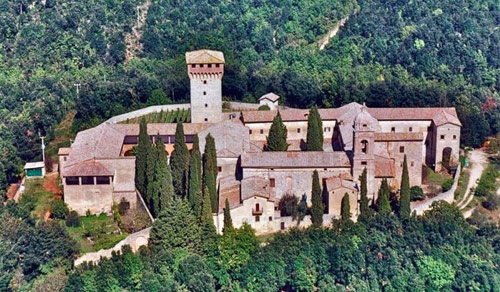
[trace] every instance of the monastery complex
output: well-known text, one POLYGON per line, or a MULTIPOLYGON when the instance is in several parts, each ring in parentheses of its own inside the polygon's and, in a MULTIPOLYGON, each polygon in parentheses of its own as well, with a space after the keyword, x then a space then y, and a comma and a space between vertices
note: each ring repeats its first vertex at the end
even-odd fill
MULTIPOLYGON (((458 163, 461 125, 454 108, 371 108, 354 102, 338 108, 318 109, 323 123, 324 151, 304 151, 309 110, 289 108, 279 105, 279 96, 271 92, 259 98, 260 104, 250 105, 244 110, 223 111, 222 88, 225 61, 222 51, 200 50, 186 53, 187 72, 190 80, 190 103, 191 123, 184 123, 185 140, 189 148, 192 144, 194 135, 199 135, 200 149, 204 150, 205 138, 209 133, 215 138, 217 152, 219 208, 219 213, 213 215, 218 232, 222 231, 224 201, 229 200, 234 227, 239 227, 246 221, 259 233, 267 233, 288 228, 295 224, 290 217, 282 216, 278 207, 280 199, 287 194, 296 195, 299 199, 305 194, 310 205, 313 170, 318 171, 326 207, 324 216, 326 224, 340 215, 341 200, 345 193, 349 193, 352 216, 358 215, 359 187, 359 178, 363 170, 367 168, 368 196, 371 201, 376 198, 381 181, 385 178, 394 189, 398 191, 403 167, 403 156, 407 157, 411 186, 422 184, 423 169, 428 166, 437 171, 458 163), (289 151, 283 152, 263 151, 272 121, 279 110, 288 132, 289 151), (268 104, 270 111, 258 111, 258 106, 268 104)), ((139 124, 123 124, 106 122, 96 127, 79 132, 71 146, 59 149, 59 164, 64 187, 64 200, 70 208, 83 215, 89 210, 93 213, 111 212, 113 202, 128 201, 132 207, 140 202, 135 186, 135 157, 131 155, 131 150, 138 142, 139 124)), ((175 138, 175 124, 148 124, 148 133, 154 139, 159 134, 166 145, 166 152, 171 153, 175 138)), ((304 224, 308 224, 309 219, 305 217, 304 224)))

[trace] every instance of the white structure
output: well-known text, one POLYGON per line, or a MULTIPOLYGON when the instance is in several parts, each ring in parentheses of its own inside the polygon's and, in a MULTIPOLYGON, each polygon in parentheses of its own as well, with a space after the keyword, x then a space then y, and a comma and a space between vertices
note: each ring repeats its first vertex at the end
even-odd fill
POLYGON ((25 173, 27 178, 42 177, 44 177, 46 172, 45 167, 45 165, 43 161, 39 161, 41 162, 30 162, 26 163, 24 167, 25 173))
POLYGON ((262 107, 262 105, 267 105, 270 109, 271 110, 276 110, 278 107, 279 96, 271 92, 264 95, 259 98, 259 103, 262 107))
POLYGON ((187 71, 190 79, 191 119, 191 123, 216 123, 222 120, 222 79, 224 71, 224 57, 222 52, 209 50, 199 50, 186 53, 187 71))

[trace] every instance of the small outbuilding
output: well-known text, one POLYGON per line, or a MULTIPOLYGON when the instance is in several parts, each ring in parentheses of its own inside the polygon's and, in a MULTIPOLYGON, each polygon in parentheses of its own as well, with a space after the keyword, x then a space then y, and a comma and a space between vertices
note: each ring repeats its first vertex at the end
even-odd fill
POLYGON ((41 162, 30 162, 26 163, 24 167, 26 178, 39 178, 45 176, 46 171, 45 170, 45 165, 43 161, 39 161, 41 162))
POLYGON ((270 109, 271 110, 276 110, 278 106, 279 96, 271 92, 260 97, 259 99, 259 103, 262 107, 262 105, 267 105, 270 109))

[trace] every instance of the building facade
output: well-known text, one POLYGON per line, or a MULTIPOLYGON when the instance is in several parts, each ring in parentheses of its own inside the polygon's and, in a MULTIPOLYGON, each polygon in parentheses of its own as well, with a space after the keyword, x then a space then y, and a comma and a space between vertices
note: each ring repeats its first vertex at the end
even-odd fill
MULTIPOLYGON (((278 110, 263 111, 251 110, 223 114, 221 84, 224 67, 224 57, 221 52, 201 50, 186 53, 187 70, 191 86, 191 123, 184 123, 185 141, 190 149, 194 135, 199 135, 201 148, 203 152, 206 137, 209 133, 215 138, 218 170, 217 185, 219 197, 219 212, 214 214, 214 222, 218 231, 222 231, 224 201, 229 200, 233 222, 236 228, 247 222, 259 233, 266 233, 284 229, 295 225, 306 226, 311 222, 307 215, 301 223, 288 216, 284 216, 279 207, 283 197, 291 195, 299 199, 304 196, 310 206, 313 170, 318 171, 322 187, 325 206, 324 223, 328 224, 332 218, 338 218, 340 214, 340 203, 344 195, 348 193, 353 217, 358 215, 359 187, 359 177, 365 168, 368 174, 368 194, 370 199, 375 200, 382 179, 387 179, 394 191, 399 189, 404 157, 406 155, 411 185, 422 185, 422 168, 430 167, 438 171, 458 164, 461 125, 454 108, 371 108, 354 102, 338 108, 319 109, 323 125, 324 151, 305 151, 309 109, 281 108, 280 113, 287 130, 289 149, 285 152, 267 152, 263 150, 272 122, 278 110)), ((133 207, 137 201, 137 192, 135 188, 135 158, 130 151, 138 143, 139 125, 104 123, 94 128, 78 133, 71 147, 59 149, 60 168, 64 187, 64 200, 71 209, 83 214, 88 210, 93 213, 111 212, 112 204, 126 199, 133 207)), ((153 141, 158 134, 165 143, 165 151, 170 155, 175 141, 175 124, 148 124, 148 133, 153 141)), ((272 108, 276 108, 279 96, 270 93, 260 100, 272 108)))

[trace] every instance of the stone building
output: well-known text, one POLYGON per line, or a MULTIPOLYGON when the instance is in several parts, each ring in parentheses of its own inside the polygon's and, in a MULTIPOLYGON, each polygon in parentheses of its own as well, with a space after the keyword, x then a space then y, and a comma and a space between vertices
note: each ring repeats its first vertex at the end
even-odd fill
MULTIPOLYGON (((311 201, 312 173, 317 169, 321 181, 325 206, 324 225, 340 215, 340 203, 345 193, 349 195, 352 216, 358 216, 359 176, 365 168, 368 174, 368 196, 374 200, 381 182, 385 177, 396 192, 399 188, 404 158, 406 154, 411 185, 420 185, 422 181, 422 169, 428 166, 438 171, 458 163, 461 125, 454 108, 371 108, 354 102, 338 108, 318 109, 323 122, 324 151, 311 152, 303 151, 306 144, 308 109, 281 108, 280 113, 287 130, 289 149, 285 152, 264 152, 263 148, 273 120, 277 113, 278 96, 274 94, 263 95, 259 103, 270 105, 271 111, 248 110, 223 114, 221 84, 224 68, 224 57, 221 52, 205 50, 186 53, 187 70, 191 86, 191 123, 184 123, 185 141, 190 149, 195 133, 200 137, 200 148, 203 152, 206 137, 209 133, 215 138, 218 170, 217 185, 219 197, 219 212, 214 214, 214 221, 218 231, 222 231, 224 201, 229 200, 233 222, 236 228, 247 222, 259 233, 272 232, 298 224, 293 218, 280 215, 279 202, 286 195, 293 195, 299 198, 306 194, 308 205, 311 201)), ((139 124, 116 124, 109 122, 78 133, 71 147, 59 149, 60 166, 64 189, 64 199, 71 209, 83 214, 88 210, 94 213, 111 212, 112 203, 126 200, 134 207, 138 199, 135 187, 135 159, 131 150, 138 143, 139 124)), ((154 141, 159 134, 165 143, 165 152, 171 154, 175 140, 175 124, 148 124, 148 133, 154 141)), ((307 215, 299 226, 307 226, 311 221, 307 215)))

